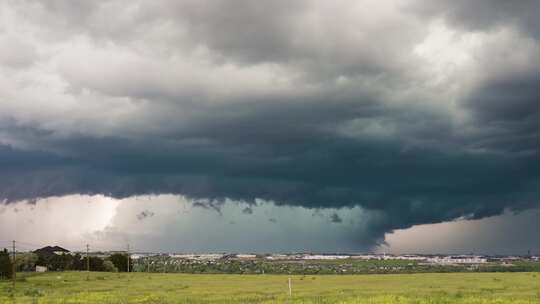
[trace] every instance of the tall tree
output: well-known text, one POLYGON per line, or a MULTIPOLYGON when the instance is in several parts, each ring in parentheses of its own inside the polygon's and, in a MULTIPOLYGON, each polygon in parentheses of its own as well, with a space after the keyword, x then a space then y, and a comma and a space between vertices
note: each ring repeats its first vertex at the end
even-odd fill
POLYGON ((0 279, 8 279, 12 278, 13 274, 12 261, 11 261, 9 253, 7 249, 2 250, 4 251, 0 251, 0 279))
MULTIPOLYGON (((110 256, 109 259, 120 272, 126 272, 127 270, 127 255, 125 254, 117 253, 110 256)), ((133 260, 130 259, 130 270, 133 269, 133 260)))

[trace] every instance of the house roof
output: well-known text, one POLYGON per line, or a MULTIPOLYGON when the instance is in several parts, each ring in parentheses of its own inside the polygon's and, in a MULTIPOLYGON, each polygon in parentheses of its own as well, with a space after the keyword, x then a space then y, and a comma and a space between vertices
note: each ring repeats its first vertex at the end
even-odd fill
POLYGON ((39 254, 53 255, 57 253, 58 252, 68 252, 70 251, 66 249, 58 246, 48 246, 41 248, 34 251, 34 253, 39 254))

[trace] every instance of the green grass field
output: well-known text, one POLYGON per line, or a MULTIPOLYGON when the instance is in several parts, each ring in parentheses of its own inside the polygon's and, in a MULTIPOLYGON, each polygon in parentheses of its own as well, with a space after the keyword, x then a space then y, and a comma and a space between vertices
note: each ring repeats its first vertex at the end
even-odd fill
POLYGON ((83 272, 60 272, 55 273, 19 275, 15 296, 11 293, 11 283, 7 281, 0 281, 0 303, 180 303, 352 303, 536 303, 540 303, 540 273, 462 273, 428 274, 365 275, 342 275, 292 276, 292 298, 288 296, 288 275, 213 275, 122 273, 90 273, 90 281, 86 280, 87 274, 83 272))

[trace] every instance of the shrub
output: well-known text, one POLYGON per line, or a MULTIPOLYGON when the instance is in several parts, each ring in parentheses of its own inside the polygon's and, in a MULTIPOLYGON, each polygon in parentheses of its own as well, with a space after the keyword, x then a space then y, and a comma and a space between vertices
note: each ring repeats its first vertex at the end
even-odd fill
POLYGON ((8 279, 12 278, 13 274, 13 272, 12 263, 8 252, 7 249, 2 250, 4 251, 0 251, 0 279, 8 279))
POLYGON ((103 264, 104 270, 107 272, 118 272, 118 268, 114 265, 112 261, 109 260, 105 260, 103 264))

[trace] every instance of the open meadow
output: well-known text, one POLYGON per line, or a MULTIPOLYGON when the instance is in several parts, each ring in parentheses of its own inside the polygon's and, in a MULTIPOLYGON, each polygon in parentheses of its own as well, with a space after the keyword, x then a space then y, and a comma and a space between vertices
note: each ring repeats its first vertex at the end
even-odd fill
POLYGON ((11 281, 0 281, 0 303, 37 303, 41 304, 54 303, 148 303, 163 304, 174 303, 350 303, 535 303, 540 303, 540 273, 449 273, 427 274, 351 275, 297 275, 293 276, 281 275, 237 275, 203 274, 90 273, 88 281, 86 272, 52 272, 43 274, 19 274, 14 297, 11 292, 11 281), (290 276, 292 284, 292 297, 289 297, 288 280, 290 276))

